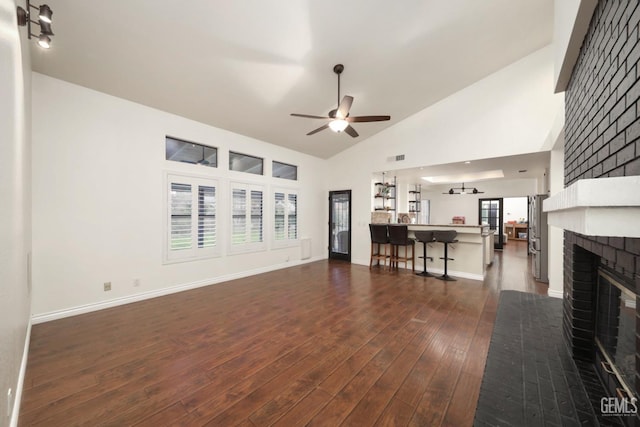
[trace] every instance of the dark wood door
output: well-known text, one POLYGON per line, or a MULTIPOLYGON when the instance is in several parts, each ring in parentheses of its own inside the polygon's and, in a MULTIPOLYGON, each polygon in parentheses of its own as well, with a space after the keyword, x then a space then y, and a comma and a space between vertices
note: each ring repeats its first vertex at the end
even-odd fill
POLYGON ((343 190, 339 191, 333 191, 329 192, 329 258, 351 261, 351 190, 343 190))
POLYGON ((485 199, 479 199, 479 224, 484 226, 488 224, 491 230, 495 230, 495 236, 494 245, 495 249, 503 249, 503 198, 490 198, 485 199))

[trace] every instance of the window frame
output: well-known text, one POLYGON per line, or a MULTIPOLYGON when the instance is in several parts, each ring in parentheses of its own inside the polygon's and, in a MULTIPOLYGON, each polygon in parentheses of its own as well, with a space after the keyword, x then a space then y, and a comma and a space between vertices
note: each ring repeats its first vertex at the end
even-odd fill
POLYGON ((218 179, 207 177, 166 171, 163 184, 164 204, 163 233, 163 264, 168 264, 200 260, 220 257, 223 244, 221 213, 220 205, 221 193, 221 187, 218 179), (171 250, 171 223, 172 215, 171 192, 173 183, 191 185, 191 248, 183 250, 171 250), (214 215, 215 225, 215 244, 210 247, 198 247, 200 236, 198 231, 200 214, 199 203, 199 187, 213 187, 215 191, 215 211, 214 215))
POLYGON ((236 254, 267 251, 268 222, 268 218, 265 214, 268 210, 268 204, 266 186, 258 183, 250 182, 231 181, 229 184, 229 190, 228 195, 229 207, 227 211, 227 218, 229 222, 228 241, 228 254, 232 255, 236 254), (242 243, 234 243, 234 217, 238 216, 234 211, 234 190, 245 190, 245 196, 244 216, 245 220, 244 224, 246 241, 242 243), (258 242, 251 242, 252 224, 252 192, 261 191, 261 230, 262 240, 258 242))
POLYGON ((228 150, 228 170, 232 172, 239 173, 247 174, 265 177, 265 158, 257 156, 239 152, 238 151, 228 150), (261 169, 260 173, 255 173, 244 170, 232 169, 232 159, 234 155, 243 156, 249 158, 256 159, 261 161, 261 169))
POLYGON ((165 161, 180 164, 196 166, 202 166, 214 169, 218 169, 219 163, 220 151, 218 147, 208 145, 187 140, 169 135, 165 135, 165 161), (167 143, 169 139, 180 142, 186 144, 190 144, 195 146, 202 147, 203 151, 203 161, 204 159, 204 149, 210 149, 215 151, 215 164, 205 164, 198 162, 192 162, 176 160, 167 158, 167 143))
POLYGON ((298 246, 300 242, 300 217, 299 213, 300 201, 299 189, 280 187, 273 187, 271 193, 271 206, 270 213, 272 222, 271 225, 271 240, 273 248, 281 248, 298 246), (290 195, 295 195, 296 199, 296 209, 295 213, 296 221, 296 236, 293 240, 288 236, 289 224, 289 215, 286 214, 286 209, 285 207, 284 224, 285 239, 277 239, 276 226, 277 226, 276 215, 276 194, 284 194, 284 201, 288 204, 290 195))
POLYGON ((282 179, 290 181, 298 181, 298 166, 296 165, 275 160, 272 160, 272 172, 271 174, 273 178, 282 179), (276 162, 278 164, 295 168, 295 178, 289 178, 277 176, 274 175, 275 166, 276 162))

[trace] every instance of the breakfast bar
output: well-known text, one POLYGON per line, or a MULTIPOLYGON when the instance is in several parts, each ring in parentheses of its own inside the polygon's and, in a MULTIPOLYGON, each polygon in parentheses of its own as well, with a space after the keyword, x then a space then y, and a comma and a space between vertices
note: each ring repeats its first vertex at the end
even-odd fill
MULTIPOLYGON (((448 268, 450 276, 479 280, 483 280, 487 265, 492 264, 494 253, 494 232, 486 225, 449 224, 444 225, 428 224, 408 224, 409 237, 414 238, 414 231, 443 230, 456 230, 458 242, 449 245, 448 257, 455 260, 449 261, 448 268)), ((444 272, 444 261, 440 259, 444 254, 443 243, 433 242, 427 245, 427 257, 433 257, 433 261, 428 261, 427 270, 435 274, 444 272)), ((422 254, 422 250, 416 245, 416 270, 421 270, 423 266, 422 259, 418 258, 422 254)), ((389 224, 389 227, 400 226, 395 224, 389 224)))

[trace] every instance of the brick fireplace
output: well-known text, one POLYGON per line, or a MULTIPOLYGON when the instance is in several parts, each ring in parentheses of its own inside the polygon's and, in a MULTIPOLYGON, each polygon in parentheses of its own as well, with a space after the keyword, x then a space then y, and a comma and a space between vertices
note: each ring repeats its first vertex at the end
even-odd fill
MULTIPOLYGON (((640 84, 639 1, 598 1, 566 91, 564 177, 565 190, 544 206, 557 215, 549 223, 564 228, 564 309, 563 332, 574 359, 597 366, 602 361, 596 346, 596 316, 598 301, 599 277, 599 271, 614 279, 628 295, 640 294, 640 236, 636 231, 640 222, 640 178, 640 84)), ((632 307, 635 311, 633 326, 625 323, 635 337, 635 377, 629 385, 634 392, 640 389, 640 298, 636 297, 632 303, 627 296, 625 310, 632 307)), ((601 294, 600 311, 603 307, 601 294)))

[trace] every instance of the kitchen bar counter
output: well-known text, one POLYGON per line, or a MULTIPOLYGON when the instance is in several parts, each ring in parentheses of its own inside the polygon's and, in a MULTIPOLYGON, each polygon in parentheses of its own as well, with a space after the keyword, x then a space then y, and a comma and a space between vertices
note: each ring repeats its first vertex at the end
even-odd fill
MULTIPOLYGON (((448 262, 448 271, 450 276, 479 280, 483 280, 487 265, 493 261, 494 232, 487 226, 460 224, 408 224, 409 238, 414 238, 414 232, 422 230, 457 230, 457 243, 449 244, 449 257, 455 259, 448 262)), ((434 261, 428 261, 427 270, 435 274, 442 274, 444 270, 444 262, 439 258, 444 256, 443 243, 434 242, 427 245, 427 257, 433 257, 434 261)), ((422 260, 417 257, 422 256, 423 250, 421 242, 416 242, 415 248, 416 252, 416 272, 423 270, 422 260)), ((403 224, 387 224, 392 227, 403 224)))

